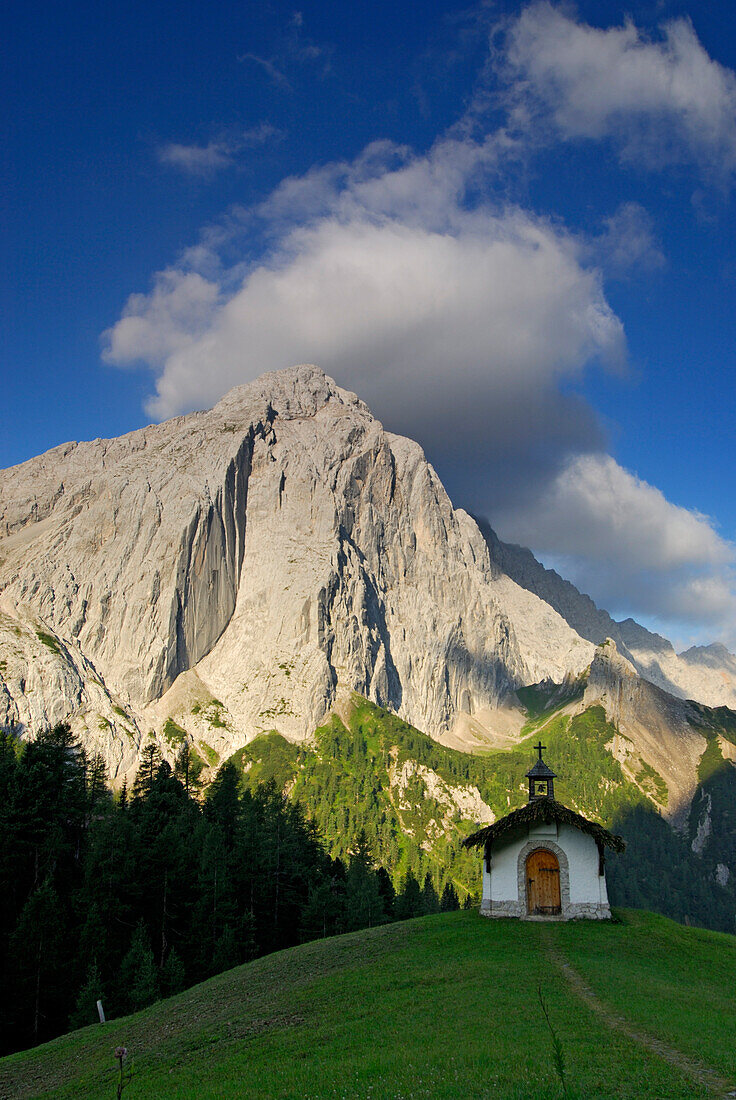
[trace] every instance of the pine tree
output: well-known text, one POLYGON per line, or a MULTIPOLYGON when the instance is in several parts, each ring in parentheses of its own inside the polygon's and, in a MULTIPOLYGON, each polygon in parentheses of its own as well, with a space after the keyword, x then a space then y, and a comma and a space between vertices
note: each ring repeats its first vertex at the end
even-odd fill
POLYGON ((428 914, 432 914, 439 911, 439 900, 429 872, 425 876, 422 892, 422 907, 424 912, 428 914))
POLYGON ((164 996, 172 996, 186 987, 186 975, 184 963, 174 948, 169 952, 161 971, 161 987, 164 996))
POLYGON ((174 774, 182 783, 187 794, 198 792, 201 785, 200 776, 204 766, 202 761, 192 747, 190 740, 187 736, 181 746, 177 755, 174 768, 174 774))
POLYGON ((107 785, 107 770, 103 756, 99 752, 90 759, 87 769, 86 781, 87 793, 87 821, 100 808, 100 804, 107 800, 109 796, 107 785))
POLYGON ((346 925, 348 929, 370 927, 383 922, 385 916, 383 902, 376 874, 373 868, 373 856, 364 830, 362 828, 350 856, 345 889, 346 925))
POLYGON ((74 1009, 69 1019, 69 1029, 77 1029, 98 1022, 99 1018, 97 1006, 97 1001, 103 999, 103 989, 100 975, 96 960, 93 960, 88 969, 86 978, 77 996, 74 1009))
POLYGON ((395 912, 397 919, 407 919, 422 915, 423 909, 422 891, 416 878, 412 871, 408 871, 404 879, 401 892, 397 896, 395 904, 395 912))
POLYGON ((381 896, 385 917, 388 920, 393 920, 396 892, 391 881, 390 875, 384 866, 380 866, 376 873, 378 889, 381 896))
POLYGON ((10 957, 12 961, 11 985, 20 1044, 37 1043, 57 1030, 66 1016, 67 976, 68 955, 64 935, 65 922, 58 896, 49 877, 28 898, 10 942, 10 957))
POLYGON ((440 902, 440 910, 443 912, 458 910, 460 906, 457 893, 452 883, 448 881, 444 888, 440 902))
POLYGON ((212 961, 212 972, 216 974, 233 968, 240 962, 238 942, 234 931, 231 925, 227 923, 216 943, 212 961))
POLYGON ((153 1003, 159 996, 158 973, 155 964, 149 936, 144 921, 140 919, 134 932, 130 948, 121 965, 118 980, 119 998, 126 1011, 137 1011, 153 1003))
POLYGON ((145 800, 151 793, 162 760, 160 751, 156 742, 150 742, 142 751, 140 764, 133 787, 133 798, 145 800))
POLYGON ((222 832, 229 847, 232 845, 240 812, 239 776, 236 768, 232 763, 226 762, 219 771, 207 793, 206 810, 208 818, 216 822, 222 832))

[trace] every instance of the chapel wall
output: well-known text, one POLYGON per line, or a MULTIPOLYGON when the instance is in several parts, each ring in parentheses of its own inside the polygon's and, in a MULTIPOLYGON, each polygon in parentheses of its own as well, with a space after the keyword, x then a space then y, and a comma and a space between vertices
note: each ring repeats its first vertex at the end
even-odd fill
POLYGON ((567 854, 569 865, 570 903, 574 905, 579 904, 608 905, 608 900, 604 876, 599 876, 599 855, 597 846, 593 837, 570 825, 559 824, 558 842, 567 854))
POLYGON ((555 919, 546 917, 528 917, 527 910, 525 863, 529 852, 538 847, 547 848, 556 854, 560 863, 562 913, 558 919, 605 919, 611 917, 604 875, 599 877, 599 854, 594 838, 571 825, 552 823, 540 823, 527 829, 519 836, 492 849, 490 874, 483 860, 483 886, 481 913, 488 916, 534 919, 555 919))

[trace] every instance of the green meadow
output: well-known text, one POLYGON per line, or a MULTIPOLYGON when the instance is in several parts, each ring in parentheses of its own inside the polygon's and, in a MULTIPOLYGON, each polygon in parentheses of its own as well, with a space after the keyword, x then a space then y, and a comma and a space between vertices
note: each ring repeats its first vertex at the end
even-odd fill
POLYGON ((609 924, 488 921, 472 910, 441 914, 312 942, 255 960, 131 1016, 79 1030, 40 1047, 0 1060, 0 1097, 115 1098, 116 1091, 115 1047, 126 1046, 135 1073, 121 1095, 127 1100, 211 1098, 371 1098, 375 1100, 491 1098, 651 1100, 723 1097, 736 1090, 736 937, 684 927, 649 913, 624 909, 609 924))

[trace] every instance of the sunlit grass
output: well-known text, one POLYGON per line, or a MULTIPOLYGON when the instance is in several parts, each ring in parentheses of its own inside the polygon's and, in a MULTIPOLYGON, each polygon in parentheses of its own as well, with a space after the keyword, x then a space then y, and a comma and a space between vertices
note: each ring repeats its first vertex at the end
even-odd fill
POLYGON ((551 1039, 539 1006, 539 984, 564 1051, 569 1093, 578 1100, 611 1097, 634 1100, 707 1097, 707 1090, 605 1023, 577 997, 550 957, 550 948, 560 948, 608 1006, 686 1053, 697 1054, 727 1077, 734 1072, 735 1021, 726 1004, 736 983, 736 938, 684 928, 648 914, 624 914, 624 923, 563 925, 488 921, 469 911, 435 916, 303 945, 240 967, 126 1019, 91 1027, 0 1062, 0 1095, 106 1098, 114 1094, 114 1047, 126 1046, 135 1060, 135 1076, 124 1098, 305 1098, 370 1097, 379 1100, 418 1097, 452 1100, 473 1097, 553 1099, 562 1095, 553 1067, 551 1039))

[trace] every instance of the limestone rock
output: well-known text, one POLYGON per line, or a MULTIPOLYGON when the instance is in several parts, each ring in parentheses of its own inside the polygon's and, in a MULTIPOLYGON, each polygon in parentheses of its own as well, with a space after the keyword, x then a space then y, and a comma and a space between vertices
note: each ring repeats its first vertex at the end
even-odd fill
POLYGON ((598 704, 603 706, 609 720, 617 727, 618 736, 612 750, 632 779, 640 783, 642 764, 648 765, 666 784, 667 798, 656 798, 656 791, 651 792, 660 803, 663 812, 677 827, 683 827, 697 783, 697 768, 707 743, 705 737, 696 731, 688 720, 690 711, 687 703, 671 695, 639 676, 631 662, 621 655, 611 638, 597 649, 591 666, 581 708, 598 704))
POLYGON ((317 368, 306 366, 268 375, 227 395, 213 410, 178 418, 116 439, 67 444, 4 473, 0 506, 0 595, 11 617, 41 623, 59 642, 59 670, 37 684, 34 709, 22 700, 21 678, 3 680, 7 722, 22 732, 87 705, 81 689, 96 679, 131 719, 134 738, 152 726, 160 736, 167 712, 188 732, 216 741, 218 755, 232 751, 263 730, 275 728, 291 739, 307 738, 332 706, 339 688, 357 691, 435 735, 450 729, 459 714, 489 713, 517 686, 589 661, 589 650, 558 614, 498 572, 474 520, 453 506, 418 444, 386 432, 357 397, 340 389, 317 368), (215 722, 202 718, 214 698, 222 705, 215 722), (190 676, 188 691, 176 688, 183 675, 190 676), (524 640, 521 645, 507 605, 524 640))
POLYGON ((554 571, 546 568, 526 548, 502 542, 484 520, 479 525, 488 544, 492 560, 506 576, 553 608, 581 638, 597 647, 609 637, 615 641, 618 649, 630 662, 641 676, 675 696, 695 699, 710 706, 727 706, 736 709, 736 657, 720 644, 692 648, 678 655, 670 641, 629 619, 617 622, 605 611, 597 607, 591 599, 554 571))
MULTIPOLYGON (((469 747, 512 743, 523 719, 513 692, 522 685, 579 674, 593 661, 589 693, 604 691, 594 641, 609 618, 559 578, 553 584, 528 552, 505 550, 464 511, 455 508, 417 443, 387 432, 355 395, 341 389, 317 367, 301 366, 266 376, 230 392, 214 407, 113 439, 67 444, 2 473, 0 516, 0 722, 25 736, 60 718, 71 718, 91 749, 104 751, 114 777, 134 769, 141 741, 152 731, 170 760, 186 733, 212 767, 260 732, 275 729, 294 741, 308 738, 341 693, 358 692, 447 744, 469 747)), ((664 775, 679 799, 694 772, 691 741, 674 742, 651 706, 652 745, 661 734, 667 751, 685 753, 664 775)), ((624 723, 650 699, 634 673, 616 672, 620 702, 614 703, 611 661, 606 705, 618 706, 624 723)), ((691 654, 686 662, 693 676, 723 664, 723 654, 691 654)))

